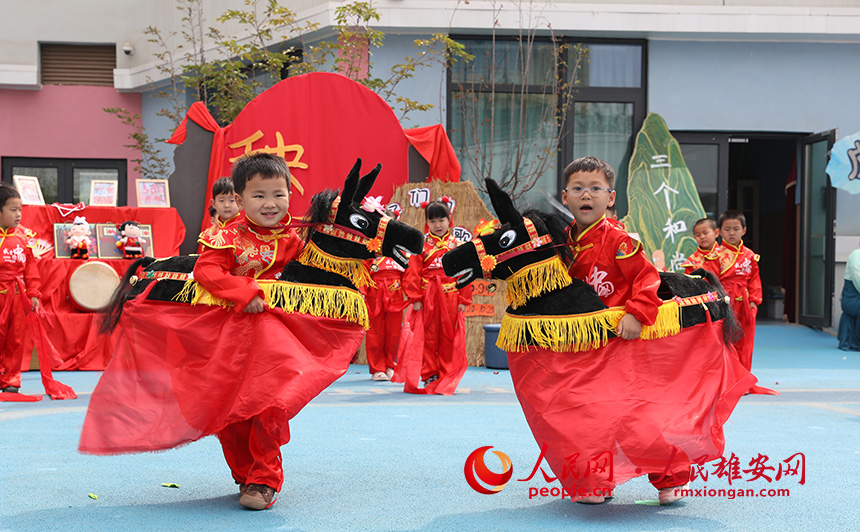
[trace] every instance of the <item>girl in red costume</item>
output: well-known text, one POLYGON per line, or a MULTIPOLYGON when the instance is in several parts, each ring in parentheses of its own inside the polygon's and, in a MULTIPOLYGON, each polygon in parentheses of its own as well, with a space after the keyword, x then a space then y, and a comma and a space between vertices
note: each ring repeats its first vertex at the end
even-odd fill
POLYGON ((465 347, 464 312, 473 299, 471 285, 457 291, 454 279, 445 276, 441 260, 444 254, 461 244, 451 233, 451 211, 448 206, 448 197, 439 199, 425 206, 425 218, 429 232, 425 234, 424 252, 419 256, 413 256, 403 278, 404 292, 411 303, 413 312, 423 312, 424 330, 423 359, 420 375, 429 393, 453 394, 457 384, 463 376, 467 364, 465 347))
POLYGON ((4 393, 18 393, 21 383, 21 369, 24 355, 23 344, 27 329, 25 316, 28 311, 38 311, 40 306, 41 288, 40 277, 35 265, 35 259, 23 229, 18 227, 21 220, 22 204, 19 193, 13 187, 3 184, 0 188, 0 349, 0 390, 4 393))
MULTIPOLYGON (((402 285, 404 269, 392 259, 384 256, 369 260, 369 268, 374 285, 367 287, 366 300, 369 315, 370 327, 366 336, 366 351, 369 369, 373 381, 389 381, 394 374, 403 318, 403 311, 408 303, 403 296, 402 285)), ((389 211, 385 214, 399 220, 399 214, 389 211)), ((372 199, 378 203, 381 209, 381 202, 376 198, 372 199)))

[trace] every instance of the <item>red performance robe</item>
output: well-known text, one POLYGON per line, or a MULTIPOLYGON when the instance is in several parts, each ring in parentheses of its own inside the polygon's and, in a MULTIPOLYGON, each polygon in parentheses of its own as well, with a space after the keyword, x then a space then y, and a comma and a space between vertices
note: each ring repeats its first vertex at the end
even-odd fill
POLYGON ((760 306, 763 299, 758 263, 760 257, 741 243, 737 249, 724 241, 718 249, 720 268, 720 280, 724 288, 732 299, 732 307, 739 324, 743 330, 743 337, 735 344, 740 360, 744 367, 750 370, 754 345, 756 313, 750 306, 750 302, 760 306))
POLYGON ((456 311, 459 304, 472 304, 472 286, 458 290, 453 279, 445 276, 441 260, 445 253, 457 247, 460 243, 449 233, 440 238, 428 232, 425 237, 423 254, 413 256, 403 276, 403 290, 410 303, 422 302, 423 308, 420 312, 408 311, 404 333, 405 337, 401 343, 398 360, 398 369, 392 381, 405 383, 404 391, 414 393, 452 395, 466 371, 467 363, 465 343, 465 322, 463 313, 456 311), (424 353, 420 368, 421 381, 438 374, 438 379, 421 389, 417 389, 416 353, 424 353))
POLYGON ((165 450, 217 433, 236 483, 264 483, 279 491, 282 481, 280 446, 290 441, 289 420, 331 383, 344 374, 365 333, 362 324, 271 308, 257 314, 240 313, 255 296, 265 294, 256 280, 277 279, 284 265, 298 255, 303 245, 294 231, 259 228, 243 219, 204 242, 206 249, 194 269, 194 278, 214 296, 233 302, 234 308, 198 305, 194 306, 145 299, 147 291, 126 304, 113 356, 92 396, 79 447, 83 453, 110 454, 165 450))
POLYGON ((403 319, 403 311, 409 302, 403 298, 402 281, 404 269, 392 259, 385 256, 369 260, 372 281, 377 285, 367 287, 366 298, 370 326, 366 338, 366 351, 370 374, 384 372, 389 368, 395 368, 398 348, 401 336, 401 327, 403 319))
POLYGON ((210 238, 220 231, 228 227, 229 226, 237 223, 240 217, 239 215, 244 213, 240 213, 228 220, 222 221, 219 216, 215 215, 215 223, 214 223, 199 234, 198 239, 198 254, 202 253, 202 252, 205 247, 202 241, 210 238))
POLYGON ((603 217, 583 231, 575 239, 570 233, 568 238, 573 251, 574 258, 569 270, 571 277, 581 279, 593 287, 603 302, 610 307, 624 307, 626 312, 633 315, 644 325, 654 325, 662 301, 657 294, 660 283, 659 272, 645 255, 642 244, 630 236, 619 222, 603 217))
POLYGON ((684 269, 685 274, 690 274, 696 269, 701 268, 710 271, 719 277, 721 268, 720 266, 717 243, 710 250, 699 248, 684 261, 681 265, 684 269))

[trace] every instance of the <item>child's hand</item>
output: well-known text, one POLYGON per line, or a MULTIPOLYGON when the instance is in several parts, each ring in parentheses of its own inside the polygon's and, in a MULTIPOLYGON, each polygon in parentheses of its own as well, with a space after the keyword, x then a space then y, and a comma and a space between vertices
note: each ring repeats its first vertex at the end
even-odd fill
POLYGON ((750 302, 750 308, 754 311, 758 310, 757 309, 757 305, 754 302, 750 302))
POLYGON ((422 303, 420 301, 416 301, 418 302, 413 303, 413 311, 421 311, 423 307, 422 303))
POLYGON ((41 306, 40 303, 39 299, 36 297, 32 297, 30 298, 31 302, 31 307, 34 312, 38 312, 39 311, 41 306))
POLYGON ((638 319, 633 315, 628 313, 623 316, 621 320, 620 320, 616 329, 616 334, 623 339, 628 340, 639 338, 642 326, 638 319))
POLYGON ((259 313, 265 311, 265 301, 257 294, 245 308, 243 312, 250 313, 259 313))
POLYGON ((459 304, 458 307, 458 313, 460 313, 464 312, 467 306, 464 304, 459 304))

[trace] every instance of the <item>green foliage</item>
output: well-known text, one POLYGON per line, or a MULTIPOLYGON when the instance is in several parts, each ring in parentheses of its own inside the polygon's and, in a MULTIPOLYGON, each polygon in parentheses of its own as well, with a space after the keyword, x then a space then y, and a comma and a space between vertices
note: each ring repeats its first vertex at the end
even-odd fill
POLYGON ((133 128, 133 132, 129 134, 130 143, 123 146, 132 149, 141 153, 141 158, 130 160, 135 163, 134 170, 141 172, 141 178, 149 179, 165 178, 170 166, 169 161, 156 150, 152 140, 143 130, 140 114, 132 113, 124 108, 102 108, 105 112, 116 115, 123 124, 133 128))

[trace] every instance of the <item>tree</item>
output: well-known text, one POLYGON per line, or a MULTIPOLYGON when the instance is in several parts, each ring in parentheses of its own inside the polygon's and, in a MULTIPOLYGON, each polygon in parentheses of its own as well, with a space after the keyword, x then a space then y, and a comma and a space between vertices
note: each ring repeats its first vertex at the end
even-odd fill
MULTIPOLYGON (((383 76, 376 77, 371 62, 372 50, 382 46, 385 34, 370 26, 381 18, 372 2, 355 2, 337 7, 335 13, 337 39, 325 40, 312 45, 305 41, 319 26, 313 23, 300 24, 294 12, 279 4, 278 0, 245 0, 245 9, 229 9, 216 19, 221 24, 237 22, 248 38, 238 40, 213 27, 206 28, 201 9, 202 0, 177 0, 177 9, 183 13, 181 31, 165 33, 151 26, 144 30, 150 41, 158 46, 158 68, 169 84, 154 95, 163 99, 167 105, 156 114, 169 118, 176 128, 185 116, 187 89, 207 104, 221 126, 230 123, 251 100, 286 76, 333 69, 373 90, 390 105, 402 122, 411 111, 423 111, 435 107, 398 94, 397 87, 403 81, 413 77, 418 70, 438 64, 449 67, 459 59, 470 60, 462 45, 443 34, 434 34, 428 39, 414 40, 415 54, 406 57, 383 76), (215 45, 208 53, 203 47, 207 41, 215 45)), ((130 136, 133 148, 143 152, 141 170, 147 177, 164 170, 163 166, 148 166, 157 156, 157 149, 141 127, 130 136)), ((125 120, 130 113, 124 109, 104 109, 125 120)))
POLYGON ((554 33, 545 12, 550 6, 549 1, 537 8, 533 2, 516 2, 520 29, 514 40, 497 36, 498 19, 503 7, 502 3, 492 0, 493 18, 490 47, 474 51, 475 59, 470 64, 458 63, 452 71, 453 90, 450 104, 452 120, 451 135, 466 177, 474 182, 478 188, 485 192, 484 178, 493 178, 515 200, 525 195, 539 184, 542 178, 555 184, 556 174, 555 170, 568 112, 572 103, 577 69, 587 56, 582 46, 567 44, 554 33), (540 38, 538 34, 546 34, 549 38, 540 38))

